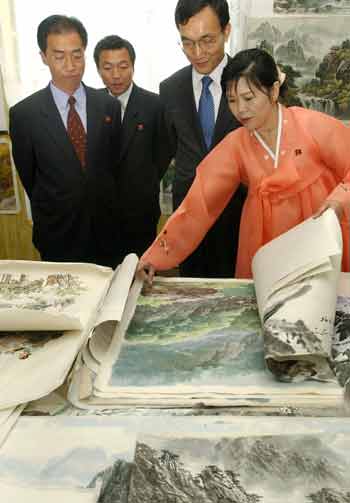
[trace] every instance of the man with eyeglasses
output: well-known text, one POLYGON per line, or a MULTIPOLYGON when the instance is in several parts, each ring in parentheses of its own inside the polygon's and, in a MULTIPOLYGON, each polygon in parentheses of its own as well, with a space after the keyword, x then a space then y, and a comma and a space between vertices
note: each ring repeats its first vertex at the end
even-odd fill
MULTIPOLYGON (((181 48, 191 64, 178 71, 160 84, 160 97, 165 109, 165 120, 168 132, 170 149, 175 160, 175 174, 173 184, 173 204, 175 209, 181 204, 194 179, 197 166, 206 155, 231 131, 240 126, 231 113, 221 90, 221 76, 229 58, 225 53, 225 43, 230 35, 229 8, 226 0, 178 0, 175 12, 175 22, 179 32, 181 48)), ((180 267, 180 275, 191 277, 233 277, 234 273, 238 243, 239 226, 242 207, 245 197, 245 189, 241 186, 224 211, 197 249, 180 267)))

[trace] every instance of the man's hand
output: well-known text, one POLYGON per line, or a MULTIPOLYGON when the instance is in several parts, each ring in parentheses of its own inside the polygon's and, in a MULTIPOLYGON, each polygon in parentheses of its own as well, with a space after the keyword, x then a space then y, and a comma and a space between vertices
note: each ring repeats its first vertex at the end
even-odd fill
POLYGON ((155 268, 150 264, 149 263, 145 263, 140 260, 137 267, 136 271, 136 275, 141 279, 150 285, 152 285, 153 280, 155 272, 155 268))
POLYGON ((332 200, 328 200, 326 201, 325 201, 314 215, 314 218, 317 218, 321 216, 326 210, 330 208, 333 209, 336 214, 338 218, 338 219, 340 223, 343 215, 343 210, 342 206, 338 201, 332 200))

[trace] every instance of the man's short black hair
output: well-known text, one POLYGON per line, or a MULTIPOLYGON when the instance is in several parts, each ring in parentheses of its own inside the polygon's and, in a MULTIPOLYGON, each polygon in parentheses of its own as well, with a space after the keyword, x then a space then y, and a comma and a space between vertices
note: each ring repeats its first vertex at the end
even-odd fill
POLYGON ((84 49, 87 47, 88 37, 87 32, 84 26, 81 21, 74 17, 70 17, 63 15, 51 15, 43 20, 38 26, 37 35, 37 40, 40 50, 45 54, 47 47, 47 39, 49 34, 59 34, 75 32, 80 36, 84 49))
POLYGON ((131 43, 127 40, 120 37, 116 35, 109 35, 100 40, 97 44, 94 50, 94 55, 93 53, 94 58, 97 68, 99 68, 99 63, 100 53, 104 50, 117 50, 125 48, 128 51, 133 67, 135 63, 136 55, 134 48, 131 43))
POLYGON ((229 12, 229 8, 227 0, 178 0, 178 2, 175 11, 175 22, 178 29, 180 25, 185 25, 190 18, 197 14, 206 7, 210 7, 217 14, 222 30, 226 27, 230 20, 229 12))

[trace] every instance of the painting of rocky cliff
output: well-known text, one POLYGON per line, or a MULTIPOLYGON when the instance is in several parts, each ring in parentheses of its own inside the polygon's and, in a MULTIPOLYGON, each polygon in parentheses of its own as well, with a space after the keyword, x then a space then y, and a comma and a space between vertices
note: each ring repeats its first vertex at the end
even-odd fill
POLYGON ((350 14, 350 0, 274 0, 274 12, 278 14, 296 14, 300 13, 321 14, 350 14))
POLYGON ((324 112, 343 120, 350 120, 350 16, 334 16, 331 23, 328 16, 310 17, 296 17, 286 16, 270 18, 254 18, 249 20, 248 24, 247 47, 258 47, 267 50, 275 59, 283 71, 287 74, 288 90, 284 103, 289 106, 301 106, 324 112))
POLYGON ((174 502, 189 503, 195 501, 205 503, 232 502, 239 503, 276 502, 287 501, 291 503, 308 502, 350 502, 349 457, 350 437, 344 434, 334 435, 312 435, 255 436, 235 438, 219 437, 197 438, 145 437, 139 441, 136 448, 135 463, 132 473, 129 494, 129 503, 153 503, 174 502), (329 494, 333 498, 327 500, 329 494))

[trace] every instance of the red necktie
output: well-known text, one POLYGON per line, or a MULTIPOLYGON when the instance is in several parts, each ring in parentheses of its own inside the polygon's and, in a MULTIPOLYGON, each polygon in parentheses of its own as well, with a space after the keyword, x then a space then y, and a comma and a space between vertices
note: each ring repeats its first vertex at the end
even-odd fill
POLYGON ((69 96, 68 103, 70 107, 68 114, 67 123, 67 132, 70 139, 78 157, 83 168, 85 168, 86 162, 86 150, 87 142, 86 133, 84 128, 80 117, 76 110, 75 105, 76 100, 73 96, 69 96))

